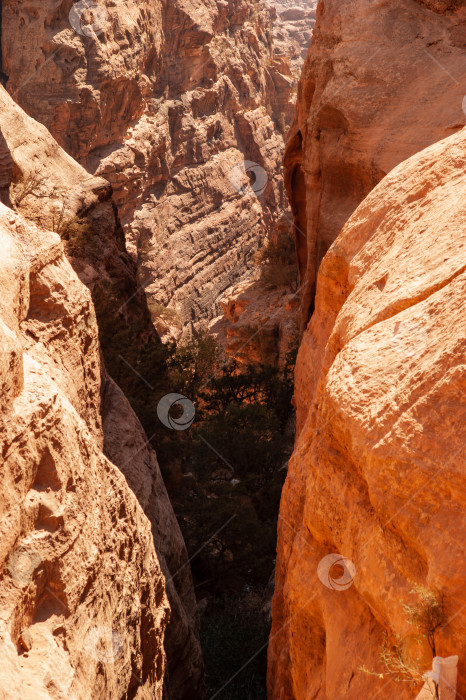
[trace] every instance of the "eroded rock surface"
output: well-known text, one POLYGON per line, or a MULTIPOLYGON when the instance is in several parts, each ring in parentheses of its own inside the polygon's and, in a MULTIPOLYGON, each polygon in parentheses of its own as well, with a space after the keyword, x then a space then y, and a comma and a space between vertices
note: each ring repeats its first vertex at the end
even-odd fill
POLYGON ((169 613, 163 574, 155 553, 150 524, 119 469, 104 456, 101 414, 101 388, 102 372, 96 319, 90 293, 78 279, 66 257, 59 235, 44 231, 0 203, 0 233, 2 257, 0 268, 1 448, 2 452, 0 550, 1 571, 0 598, 1 693, 3 698, 46 699, 102 697, 162 698, 165 657, 163 641, 169 613))
POLYGON ((288 355, 296 344, 297 330, 297 315, 299 302, 297 293, 284 286, 272 287, 261 280, 260 274, 256 273, 246 280, 231 288, 219 302, 223 315, 213 320, 209 325, 209 333, 217 338, 220 347, 225 350, 227 355, 241 365, 259 364, 284 367, 288 355))
POLYGON ((293 73, 299 78, 312 36, 312 32, 315 24, 317 0, 269 0, 270 4, 274 7, 277 13, 277 19, 273 22, 275 52, 287 56, 292 66, 293 73))
POLYGON ((348 218, 373 187, 397 164, 431 144, 450 135, 465 125, 466 119, 462 107, 465 90, 463 79, 466 68, 466 10, 464 3, 403 0, 396 2, 365 0, 342 4, 339 0, 326 0, 317 6, 317 20, 298 91, 297 106, 285 156, 286 183, 295 221, 302 290, 302 328, 309 319, 315 294, 316 274, 321 260, 348 218))
MULTIPOLYGON (((143 292, 137 288, 135 264, 126 252, 123 235, 112 199, 111 186, 102 178, 91 176, 60 147, 45 128, 26 115, 0 87, 0 127, 3 143, 0 147, 0 162, 9 163, 10 182, 3 195, 12 199, 19 213, 39 226, 31 226, 31 239, 39 230, 56 228, 57 233, 40 234, 51 238, 62 256, 64 247, 81 281, 87 285, 98 308, 99 322, 109 324, 108 333, 131 328, 137 323, 138 332, 131 332, 134 342, 149 347, 157 342, 143 292)), ((167 581, 167 587, 172 613, 165 640, 168 657, 169 678, 164 685, 172 698, 201 696, 203 671, 198 632, 197 610, 186 548, 163 482, 155 455, 140 424, 123 393, 114 383, 99 360, 97 370, 84 376, 75 376, 66 384, 66 397, 83 396, 91 407, 89 417, 100 436, 100 448, 121 470, 151 523, 153 539, 160 564, 167 581)), ((73 361, 73 366, 80 367, 79 347, 73 356, 67 349, 65 337, 57 351, 65 363, 73 361)), ((73 289, 63 290, 71 295, 76 288, 81 296, 85 287, 72 276, 73 289)), ((110 345, 105 351, 109 360, 125 350, 110 345)), ((93 342, 97 343, 98 329, 92 306, 93 342)), ((46 292, 38 287, 38 301, 46 292)), ((40 363, 49 362, 45 354, 40 363)), ((37 338, 39 356, 41 339, 37 338)), ((128 382, 134 371, 129 369, 128 382)), ((59 285, 66 287, 66 278, 59 285)))
MULTIPOLYGON (((291 90, 294 82, 286 57, 274 57, 272 30, 273 11, 266 5, 237 0, 163 2, 101 2, 102 14, 94 21, 95 34, 72 28, 69 16, 71 1, 56 8, 54 3, 3 2, 2 12, 3 69, 7 76, 6 87, 27 112, 46 125, 60 144, 93 174, 102 175, 112 183, 121 220, 131 252, 138 265, 139 280, 152 302, 155 318, 161 305, 175 308, 184 324, 212 317, 217 297, 249 269, 251 258, 271 223, 286 206, 281 171, 283 132, 292 114, 291 90), (249 174, 241 173, 246 161, 249 174)), ((85 12, 81 17, 84 27, 92 20, 85 12)))
POLYGON ((406 655, 421 632, 408 621, 405 606, 417 602, 413 590, 417 584, 445 593, 447 620, 435 636, 439 656, 460 655, 458 690, 461 697, 466 691, 463 587, 466 419, 466 341, 464 311, 466 296, 466 129, 459 133, 431 146, 392 170, 355 211, 323 259, 318 276, 316 309, 303 338, 297 361, 295 398, 299 431, 281 502, 276 583, 269 654, 269 694, 274 699, 390 697, 415 698, 416 688, 395 682, 379 659, 385 635, 406 655), (334 553, 353 562, 346 570, 334 571, 322 559, 334 553), (343 573, 347 584, 337 590, 343 573))

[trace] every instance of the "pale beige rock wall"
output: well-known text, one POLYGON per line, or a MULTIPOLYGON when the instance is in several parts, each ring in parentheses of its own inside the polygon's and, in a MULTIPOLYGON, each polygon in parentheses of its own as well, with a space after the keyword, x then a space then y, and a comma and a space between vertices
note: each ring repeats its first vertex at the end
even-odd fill
POLYGON ((163 639, 169 615, 164 579, 155 551, 149 522, 118 468, 104 456, 101 417, 101 365, 96 319, 90 295, 71 268, 58 235, 44 231, 0 203, 0 231, 2 262, 0 266, 1 450, 2 456, 0 518, 0 641, 2 661, 0 677, 1 697, 31 699, 98 698, 162 698, 165 657, 163 639))

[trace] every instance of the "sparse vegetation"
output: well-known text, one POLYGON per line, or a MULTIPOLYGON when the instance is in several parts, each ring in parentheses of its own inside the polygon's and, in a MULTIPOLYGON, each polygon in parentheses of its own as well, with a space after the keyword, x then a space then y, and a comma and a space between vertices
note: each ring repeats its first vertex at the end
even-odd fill
MULTIPOLYGON (((414 653, 405 646, 402 639, 398 638, 391 640, 386 636, 380 652, 380 656, 384 669, 383 673, 368 670, 365 666, 361 670, 372 675, 382 677, 389 675, 393 677, 395 681, 419 685, 423 682, 423 675, 432 658, 436 656, 436 634, 439 628, 445 623, 447 618, 444 594, 434 589, 430 589, 423 586, 417 586, 410 592, 418 597, 414 605, 404 605, 408 620, 416 629, 412 642, 417 646, 417 653, 414 653), (427 643, 431 658, 426 662, 424 651, 427 643)), ((435 700, 439 700, 439 693, 438 684, 434 682, 432 695, 435 700)))
MULTIPOLYGON (((243 605, 250 589, 264 591, 274 568, 277 517, 281 490, 286 474, 286 463, 292 448, 292 379, 296 348, 291 349, 284 368, 265 366, 242 367, 224 357, 211 336, 200 332, 185 344, 163 343, 147 336, 147 328, 142 320, 132 321, 122 290, 102 279, 92 292, 98 317, 101 343, 109 373, 124 390, 156 449, 165 482, 188 548, 197 594, 208 602, 203 623, 204 652, 206 656, 209 692, 217 692, 228 679, 229 671, 225 658, 227 648, 237 669, 266 642, 268 630, 257 608, 248 609, 243 605), (173 431, 161 424, 157 416, 157 405, 162 396, 170 392, 182 393, 196 405, 196 420, 188 431, 173 431), (233 615, 234 630, 224 624, 233 615), (145 384, 129 366, 145 379, 145 384)), ((219 694, 219 698, 265 698, 265 650, 219 694)))
POLYGON ((41 188, 45 180, 45 178, 39 175, 38 171, 32 171, 31 173, 22 175, 17 182, 11 184, 10 189, 10 197, 15 207, 19 207, 25 198, 30 195, 41 196, 46 196, 41 194, 41 188))
POLYGON ((168 325, 176 326, 177 328, 181 328, 182 324, 180 316, 176 309, 166 307, 162 304, 150 298, 149 297, 147 302, 149 310, 153 319, 157 318, 161 318, 168 325))
POLYGON ((68 253, 73 256, 80 256, 91 251, 96 248, 96 243, 94 227, 90 221, 85 218, 73 217, 67 220, 63 220, 58 224, 57 232, 65 243, 68 253))

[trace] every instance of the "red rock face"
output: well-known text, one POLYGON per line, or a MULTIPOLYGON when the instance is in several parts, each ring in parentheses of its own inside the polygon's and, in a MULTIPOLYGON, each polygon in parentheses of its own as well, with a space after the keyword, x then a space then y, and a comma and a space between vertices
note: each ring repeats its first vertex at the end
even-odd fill
POLYGON ((220 345, 230 357, 234 358, 236 362, 243 365, 258 364, 284 367, 288 354, 296 344, 297 328, 298 295, 286 286, 270 287, 256 275, 250 280, 240 283, 228 291, 228 295, 219 300, 224 315, 213 320, 209 326, 209 333, 216 337, 220 345))
POLYGON ((461 81, 466 69, 465 39, 466 19, 464 3, 404 0, 394 3, 360 0, 344 4, 336 0, 324 0, 318 4, 318 17, 299 87, 295 118, 287 144, 285 160, 286 182, 296 226, 296 239, 302 286, 302 328, 307 323, 313 306, 317 269, 323 257, 348 218, 366 195, 394 166, 429 145, 452 134, 466 123, 462 105, 465 89, 461 81))
POLYGON ((293 70, 299 78, 310 42, 315 21, 317 0, 269 0, 271 5, 277 10, 278 21, 274 22, 274 41, 278 51, 289 57, 293 70))
POLYGON ((422 585, 445 592, 449 620, 438 636, 437 654, 460 654, 459 691, 464 694, 464 615, 462 599, 461 546, 464 456, 464 322, 457 316, 464 303, 464 131, 453 137, 465 124, 460 76, 464 73, 464 10, 455 3, 416 2, 343 4, 326 0, 318 5, 318 18, 298 93, 297 109, 286 152, 285 176, 292 206, 301 281, 301 323, 304 333, 297 363, 295 399, 298 436, 281 502, 276 582, 269 656, 269 696, 275 699, 388 697, 413 698, 417 688, 395 683, 380 659, 386 633, 391 643, 399 637, 403 654, 419 631, 409 624, 403 604, 414 604, 413 587, 422 585), (332 578, 332 562, 325 557, 335 554, 348 564, 332 578), (342 572, 350 586, 337 590, 342 572), (381 674, 379 679, 361 668, 381 674))
POLYGON ((183 323, 213 317, 216 298, 250 267, 251 257, 270 226, 286 205, 281 173, 284 128, 291 117, 291 89, 294 82, 286 58, 274 59, 272 41, 272 10, 263 5, 239 0, 224 2, 119 2, 102 4, 103 14, 95 36, 79 34, 71 25, 68 15, 72 2, 63 3, 59 9, 43 3, 5 2, 2 11, 3 70, 8 77, 6 87, 27 112, 46 125, 60 144, 92 173, 102 175, 111 182, 130 251, 138 265, 139 281, 152 301, 176 309, 183 323), (244 162, 250 162, 249 177, 244 172, 244 162), (238 165, 243 173, 233 177, 238 165))
POLYGON ((386 634, 404 654, 420 630, 408 621, 405 606, 417 602, 412 590, 419 585, 445 593, 447 617, 436 637, 436 653, 441 656, 460 655, 458 690, 461 697, 466 691, 463 547, 466 402, 464 397, 466 348, 464 314, 466 291, 465 129, 421 152, 392 170, 354 212, 325 256, 319 269, 315 310, 302 341, 297 363, 295 399, 298 415, 298 436, 281 502, 276 582, 269 653, 269 697, 276 699, 354 699, 363 697, 414 698, 417 688, 395 681, 379 658, 386 634))

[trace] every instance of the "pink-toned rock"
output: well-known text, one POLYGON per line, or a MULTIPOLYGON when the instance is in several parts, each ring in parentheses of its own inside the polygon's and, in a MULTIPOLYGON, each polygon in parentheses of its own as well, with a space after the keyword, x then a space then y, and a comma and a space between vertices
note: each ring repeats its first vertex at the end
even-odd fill
MULTIPOLYGON (((57 255, 63 256, 63 244, 57 234, 46 233, 44 229, 56 228, 63 237, 68 228, 83 220, 85 237, 88 225, 98 236, 87 249, 78 238, 65 240, 66 250, 80 279, 70 269, 70 276, 50 282, 54 289, 63 286, 71 298, 84 295, 82 281, 89 287, 97 303, 102 301, 99 286, 103 282, 120 288, 125 300, 121 314, 132 320, 137 320, 142 330, 140 342, 153 342, 154 333, 142 290, 137 290, 135 266, 125 249, 123 236, 111 197, 111 186, 102 178, 91 176, 60 147, 46 129, 24 113, 0 87, 0 162, 11 162, 11 179, 3 197, 12 199, 18 213, 9 209, 11 221, 18 222, 17 227, 26 243, 33 230, 35 247, 24 250, 24 273, 27 277, 28 266, 38 260, 45 262, 57 255), (23 197, 25 185, 32 191, 23 197)), ((26 337, 37 338, 39 329, 43 335, 49 330, 53 349, 70 372, 66 373, 51 361, 39 342, 32 347, 42 367, 48 367, 51 375, 77 410, 82 396, 88 422, 92 422, 99 433, 105 455, 120 468, 150 521, 157 554, 165 577, 172 613, 165 639, 170 673, 164 687, 174 699, 202 693, 203 668, 198 633, 197 609, 186 548, 163 482, 155 455, 140 424, 122 392, 109 377, 100 359, 98 347, 90 355, 82 352, 88 341, 71 345, 69 338, 52 324, 42 329, 42 319, 54 318, 54 299, 45 303, 47 282, 31 283, 30 293, 42 310, 28 320, 26 337), (87 370, 87 363, 97 357, 98 363, 87 370)), ((8 370, 18 361, 13 340, 7 336, 5 342, 11 359, 0 373, 0 385, 14 388, 17 375, 8 370)), ((17 307, 26 303, 19 288, 9 297, 13 324, 17 307)), ((92 304, 89 309, 96 343, 98 330, 92 304)), ((82 319, 77 318, 75 333, 78 337, 81 332, 82 319)), ((6 304, 4 314, 10 310, 6 304)))
POLYGON ((311 39, 313 30, 315 24, 317 0, 269 0, 270 4, 274 7, 277 13, 277 20, 273 23, 275 53, 285 55, 291 64, 293 76, 298 79, 300 75, 311 39))
POLYGON ((252 364, 259 364, 283 367, 289 353, 296 344, 297 331, 298 295, 287 287, 272 287, 260 280, 260 272, 256 272, 249 280, 240 283, 227 291, 227 295, 218 302, 224 314, 209 323, 209 333, 215 336, 227 355, 243 365, 252 364))
POLYGON ((420 631, 408 621, 405 606, 417 602, 412 590, 418 584, 444 593, 448 619, 436 633, 436 653, 441 656, 459 655, 458 696, 466 694, 464 579, 465 488, 466 402, 466 341, 464 311, 466 296, 466 129, 430 147, 393 169, 354 212, 325 256, 318 274, 316 309, 304 335, 298 357, 295 396, 299 431, 281 501, 276 582, 269 653, 269 697, 275 700, 378 697, 413 699, 417 690, 391 677, 379 658, 385 635, 403 649, 420 631), (332 561, 323 559, 331 554, 348 559, 345 570, 331 572, 332 561), (344 572, 346 585, 337 586, 344 572), (365 673, 363 667, 382 676, 365 673))
POLYGON ((295 221, 302 290, 302 328, 308 322, 313 303, 318 265, 348 218, 373 187, 397 164, 431 144, 450 135, 466 124, 466 117, 462 107, 465 90, 462 79, 466 69, 466 9, 463 2, 418 2, 414 0, 391 2, 325 0, 318 5, 317 21, 299 87, 294 122, 288 139, 285 159, 286 185, 295 221))

